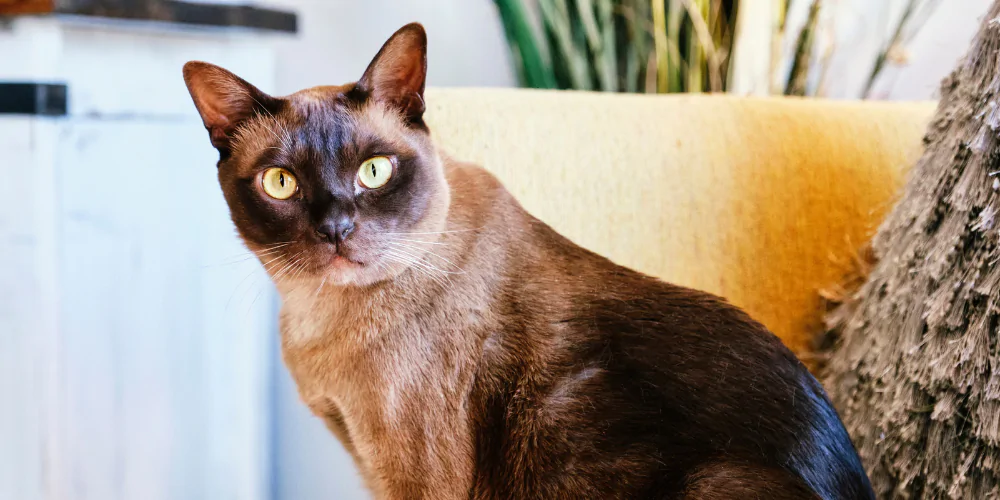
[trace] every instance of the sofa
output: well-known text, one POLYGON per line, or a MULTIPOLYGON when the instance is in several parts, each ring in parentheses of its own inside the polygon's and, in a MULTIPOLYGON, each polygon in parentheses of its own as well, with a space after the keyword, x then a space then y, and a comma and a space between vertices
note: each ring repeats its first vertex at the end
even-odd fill
POLYGON ((478 163, 496 174, 530 212, 579 244, 624 265, 671 282, 712 292, 745 309, 780 337, 802 360, 810 361, 824 314, 822 291, 837 287, 852 271, 862 249, 894 202, 908 169, 922 153, 922 133, 934 109, 934 103, 854 102, 791 98, 743 98, 720 95, 646 95, 501 89, 429 89, 426 95, 428 124, 445 154, 478 163))

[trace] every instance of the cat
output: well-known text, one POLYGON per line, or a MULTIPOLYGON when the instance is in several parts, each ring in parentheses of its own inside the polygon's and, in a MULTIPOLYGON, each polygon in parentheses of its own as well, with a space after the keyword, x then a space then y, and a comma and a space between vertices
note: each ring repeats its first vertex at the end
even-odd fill
POLYGON ((527 213, 491 173, 438 152, 424 120, 427 37, 420 24, 409 24, 390 37, 356 83, 303 90, 286 97, 271 97, 223 68, 194 60, 184 66, 184 79, 219 156, 218 178, 239 235, 265 266, 281 296, 280 328, 283 357, 304 401, 350 452, 365 482, 377 498, 492 499, 596 498, 679 499, 763 498, 772 499, 872 499, 873 493, 854 447, 820 384, 776 337, 742 311, 715 296, 666 283, 615 264, 573 243, 527 213))

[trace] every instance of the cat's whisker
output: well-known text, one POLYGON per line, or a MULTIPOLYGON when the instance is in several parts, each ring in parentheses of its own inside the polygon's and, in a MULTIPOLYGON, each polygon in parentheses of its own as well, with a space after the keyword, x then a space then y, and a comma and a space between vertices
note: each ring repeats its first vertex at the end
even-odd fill
POLYGON ((444 262, 444 263, 457 271, 447 271, 454 274, 464 274, 465 271, 459 266, 455 264, 450 260, 429 249, 421 248, 415 245, 409 245, 404 243, 394 242, 389 242, 398 246, 416 251, 424 252, 425 254, 433 256, 444 262))
MULTIPOLYGON (((228 311, 231 303, 236 294, 242 287, 245 282, 259 270, 253 269, 243 278, 233 290, 228 298, 224 309, 228 311)), ((243 294, 247 293, 245 290, 243 294)))
POLYGON ((254 298, 251 302, 246 311, 245 316, 249 316, 253 309, 253 307, 263 292, 265 288, 263 287, 259 287, 258 291, 254 298))
POLYGON ((267 257, 279 253, 287 251, 283 248, 277 248, 273 249, 259 252, 251 252, 251 255, 261 258, 267 257))
POLYGON ((284 243, 269 245, 261 247, 259 252, 255 251, 251 253, 269 252, 269 251, 281 249, 286 247, 292 244, 293 242, 284 243))
POLYGON ((287 250, 281 249, 274 249, 276 250, 272 250, 258 253, 254 254, 253 255, 259 258, 263 258, 275 255, 279 253, 285 252, 287 250))
POLYGON ((388 256, 395 257, 399 261, 410 268, 434 281, 442 286, 442 287, 447 286, 447 282, 440 276, 436 275, 432 272, 434 270, 441 271, 429 266, 425 263, 418 260, 407 254, 396 254, 400 251, 397 248, 396 252, 390 250, 385 254, 388 256))
POLYGON ((397 236, 422 235, 426 235, 447 234, 464 232, 477 231, 481 230, 486 226, 482 226, 477 228, 472 228, 449 230, 440 231, 420 232, 402 232, 398 233, 394 232, 386 232, 382 234, 397 236))
POLYGON ((255 258, 261 258, 279 253, 279 252, 283 251, 282 248, 292 243, 288 242, 286 243, 265 246, 260 252, 250 251, 228 257, 221 262, 214 264, 206 264, 201 267, 205 268, 218 267, 236 264, 255 258))
POLYGON ((410 251, 406 249, 402 249, 397 247, 395 251, 403 253, 408 256, 416 262, 431 270, 446 276, 461 274, 464 274, 464 271, 451 271, 440 267, 426 258, 414 254, 410 251))
POLYGON ((282 276, 275 280, 276 283, 281 282, 286 283, 290 281, 290 277, 292 277, 300 265, 306 260, 305 257, 296 257, 289 268, 282 273, 282 276))
POLYGON ((273 267, 269 267, 269 265, 283 258, 285 254, 281 254, 273 258, 262 264, 266 271, 270 274, 270 272, 274 270, 274 268, 280 265, 280 262, 273 267))
POLYGON ((280 242, 276 242, 262 245, 261 248, 271 248, 275 247, 284 246, 294 243, 294 241, 282 241, 280 242))
POLYGON ((242 294, 240 301, 241 304, 247 304, 245 311, 243 316, 245 320, 249 317, 257 300, 263 295, 268 292, 271 283, 265 276, 263 279, 261 274, 255 274, 242 294), (253 298, 248 302, 246 299, 250 298, 250 294, 253 294, 253 298), (253 293, 255 289, 257 293, 253 293))
POLYGON ((417 255, 411 253, 407 250, 398 246, 394 249, 398 252, 411 257, 414 261, 419 263, 435 271, 439 272, 443 274, 458 274, 453 272, 441 269, 417 255))
MULTIPOLYGON (((245 283, 247 283, 247 279, 254 275, 254 280, 250 281, 247 287, 243 289, 243 295, 246 295, 253 287, 253 283, 255 283, 257 279, 255 275, 258 269, 254 269, 243 278, 231 294, 225 305, 227 311, 233 298, 243 285, 245 283)), ((280 262, 272 266, 271 264, 281 259, 280 255, 262 264, 265 272, 269 272, 282 264, 280 262)))
POLYGON ((436 276, 429 273, 428 271, 412 261, 411 259, 389 252, 385 254, 385 258, 390 261, 400 263, 408 269, 421 276, 425 276, 439 284, 444 285, 436 276))
POLYGON ((415 239, 399 238, 398 237, 391 240, 396 241, 402 241, 406 242, 426 244, 435 245, 446 245, 449 243, 438 241, 427 241, 415 239))
POLYGON ((306 257, 302 257, 300 260, 300 264, 294 269, 293 274, 289 281, 293 282, 297 281, 309 266, 309 259, 306 257))
POLYGON ((200 267, 203 269, 209 269, 213 268, 229 266, 245 262, 253 259, 256 257, 253 255, 247 255, 242 258, 238 259, 232 259, 225 261, 217 263, 209 264, 204 264, 200 267))
MULTIPOLYGON (((317 304, 320 298, 320 294, 326 282, 329 277, 329 274, 325 274, 320 284, 315 291, 314 291, 310 300, 310 304, 309 308, 310 314, 306 317, 312 317, 317 304)), ((300 323, 297 328, 301 326, 303 322, 300 323)))
POLYGON ((291 279, 293 281, 298 280, 305 272, 309 267, 311 261, 308 256, 304 256, 300 259, 300 263, 294 271, 295 273, 291 279))
POLYGON ((452 268, 457 269, 458 270, 448 270, 439 268, 427 260, 422 258, 418 255, 411 255, 416 259, 420 260, 436 270, 445 274, 464 274, 465 271, 444 257, 430 250, 400 243, 391 243, 398 250, 404 252, 423 252, 428 255, 436 257, 452 268))
POLYGON ((326 282, 329 276, 330 275, 324 275, 324 276, 320 284, 317 288, 317 290, 313 293, 313 297, 312 299, 315 303, 315 301, 318 297, 318 296, 326 282))
POLYGON ((284 261, 284 265, 276 272, 272 275, 272 279, 277 285, 281 276, 289 269, 294 265, 296 260, 301 253, 300 252, 293 255, 284 261))

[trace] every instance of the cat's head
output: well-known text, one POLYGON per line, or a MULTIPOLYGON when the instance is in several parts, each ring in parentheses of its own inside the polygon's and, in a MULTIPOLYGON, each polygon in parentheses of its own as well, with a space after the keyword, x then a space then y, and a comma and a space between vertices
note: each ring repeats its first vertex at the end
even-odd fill
POLYGON ((358 82, 339 86, 311 88, 285 97, 271 97, 225 69, 202 62, 188 62, 184 68, 184 79, 215 148, 219 151, 218 177, 235 226, 249 248, 256 253, 276 282, 318 277, 340 285, 366 285, 396 276, 417 260, 419 242, 442 230, 449 205, 449 193, 440 162, 423 121, 426 66, 426 33, 420 24, 410 24, 397 31, 383 46, 358 82))

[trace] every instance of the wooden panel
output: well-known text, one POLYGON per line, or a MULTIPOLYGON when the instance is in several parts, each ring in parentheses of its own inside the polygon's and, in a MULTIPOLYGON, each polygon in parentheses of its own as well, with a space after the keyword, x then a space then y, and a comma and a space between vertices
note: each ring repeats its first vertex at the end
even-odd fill
POLYGON ((0 184, 0 296, 0 399, 0 498, 24 500, 99 500, 230 498, 263 500, 270 490, 270 345, 276 337, 274 294, 265 275, 237 241, 215 178, 214 157, 195 116, 173 121, 60 120, 0 116, 0 174, 9 181, 0 184))
POLYGON ((263 500, 270 495, 270 379, 276 313, 274 293, 263 271, 238 242, 216 179, 215 155, 181 81, 180 67, 187 59, 206 58, 241 69, 266 89, 273 80, 273 55, 266 41, 247 35, 113 28, 49 16, 16 18, 0 35, 0 79, 66 82, 70 93, 70 115, 59 119, 0 116, 0 227, 0 343, 0 499, 36 500, 227 499, 263 500))
POLYGON ((63 415, 58 405, 59 355, 58 328, 58 289, 56 241, 57 220, 52 159, 49 146, 58 132, 58 126, 50 121, 31 117, 0 117, 0 151, 4 152, 0 166, 0 177, 8 180, 0 184, 0 254, 3 258, 0 273, 0 402, 0 498, 31 500, 63 498, 65 484, 56 478, 61 471, 59 447, 61 443, 60 420, 63 415))
POLYGON ((69 14, 80 16, 94 16, 100 18, 114 18, 135 21, 152 21, 185 25, 250 28, 258 30, 292 33, 297 32, 297 17, 294 13, 231 2, 195 2, 171 0, 61 0, 57 3, 52 0, 0 0, 0 15, 13 15, 46 13, 69 14))
POLYGON ((275 333, 273 295, 257 262, 233 257, 245 253, 234 235, 215 175, 212 150, 205 146, 197 118, 176 122, 77 120, 68 125, 59 147, 59 195, 61 202, 62 335, 64 348, 67 412, 75 417, 67 426, 68 473, 77 499, 105 500, 199 498, 263 499, 268 491, 268 435, 267 350, 275 333))
POLYGON ((0 0, 0 15, 14 15, 31 14, 48 13, 53 11, 54 5, 54 0, 0 0))

